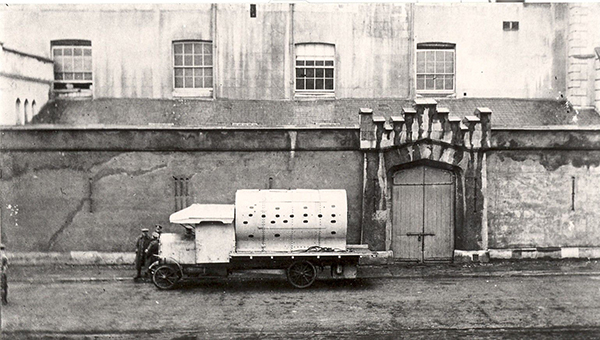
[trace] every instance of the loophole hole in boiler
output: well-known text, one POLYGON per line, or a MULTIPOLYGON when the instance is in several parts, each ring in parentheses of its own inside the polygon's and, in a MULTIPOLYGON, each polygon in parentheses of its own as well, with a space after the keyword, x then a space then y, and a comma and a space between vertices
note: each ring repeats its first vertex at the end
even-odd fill
POLYGON ((332 225, 333 224, 336 223, 336 220, 331 220, 332 225))
POLYGON ((288 220, 283 220, 283 223, 288 223, 288 220))
POLYGON ((280 234, 274 234, 275 237, 280 237, 280 234))
POLYGON ((275 224, 277 222, 273 220, 272 219, 271 224, 275 224))
POLYGON ((294 215, 292 214, 291 213, 290 218, 294 218, 294 215))
POLYGON ((248 221, 243 221, 243 224, 248 224, 248 221))
POLYGON ((306 214, 303 214, 304 217, 308 217, 308 214, 304 213, 306 214))
POLYGON ((254 235, 250 234, 252 235, 248 235, 249 238, 254 238, 254 235))
POLYGON ((274 217, 279 218, 281 216, 278 214, 274 217))
POLYGON ((337 215, 335 214, 333 214, 330 216, 334 217, 337 215))
POLYGON ((304 220, 303 223, 308 223, 308 220, 304 220))
POLYGON ((250 214, 247 216, 251 217, 254 215, 252 214, 250 214))
POLYGON ((321 214, 319 214, 318 217, 321 218, 324 216, 321 214))
POLYGON ((263 215, 260 216, 263 218, 265 218, 267 216, 263 214, 263 215))
POLYGON ((336 231, 331 231, 331 234, 334 235, 336 234, 336 231))
POLYGON ((335 208, 335 205, 330 206, 333 208, 335 208))

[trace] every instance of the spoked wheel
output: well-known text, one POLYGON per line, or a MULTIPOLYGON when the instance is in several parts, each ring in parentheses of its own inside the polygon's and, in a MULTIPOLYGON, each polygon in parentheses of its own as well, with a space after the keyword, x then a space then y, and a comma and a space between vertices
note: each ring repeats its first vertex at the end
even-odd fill
POLYGON ((155 270, 153 276, 153 282, 155 286, 159 289, 164 290, 168 290, 173 288, 179 280, 181 278, 180 274, 177 269, 172 266, 166 265, 162 265, 155 270))
POLYGON ((316 269, 314 265, 308 261, 300 261, 292 263, 288 268, 287 271, 287 276, 288 280, 294 287, 299 288, 306 288, 312 285, 317 277, 317 273, 316 269))

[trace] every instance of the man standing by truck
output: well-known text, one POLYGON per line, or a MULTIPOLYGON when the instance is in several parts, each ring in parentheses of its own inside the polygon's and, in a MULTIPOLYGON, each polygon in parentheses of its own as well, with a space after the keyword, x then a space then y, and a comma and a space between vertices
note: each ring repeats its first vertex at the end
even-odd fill
POLYGON ((142 228, 142 234, 137 240, 136 247, 136 251, 135 264, 137 273, 134 279, 137 280, 141 278, 141 274, 142 269, 145 265, 145 251, 149 245, 151 241, 151 239, 147 232, 150 231, 146 228, 142 228))
POLYGON ((156 260, 155 256, 158 255, 159 251, 159 236, 160 236, 157 232, 153 232, 152 234, 152 238, 148 246, 145 250, 145 265, 146 271, 150 265, 156 260))

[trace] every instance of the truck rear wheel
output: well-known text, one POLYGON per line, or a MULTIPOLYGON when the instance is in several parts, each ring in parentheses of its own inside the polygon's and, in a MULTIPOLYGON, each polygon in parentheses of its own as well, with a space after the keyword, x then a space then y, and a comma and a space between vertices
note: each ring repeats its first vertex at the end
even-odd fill
POLYGON ((177 283, 181 277, 181 276, 178 270, 172 266, 166 265, 162 265, 155 270, 153 276, 153 282, 155 286, 159 289, 164 290, 168 290, 173 288, 177 283))
POLYGON ((288 267, 287 272, 287 276, 288 280, 294 287, 299 288, 307 288, 313 284, 317 276, 317 271, 315 267, 311 262, 307 261, 298 261, 293 263, 288 267))

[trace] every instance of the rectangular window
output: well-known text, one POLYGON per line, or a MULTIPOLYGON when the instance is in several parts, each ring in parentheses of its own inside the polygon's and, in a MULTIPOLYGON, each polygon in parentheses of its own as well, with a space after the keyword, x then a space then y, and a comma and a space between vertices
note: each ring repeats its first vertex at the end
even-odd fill
POLYGON ((296 94, 313 95, 326 95, 333 96, 335 88, 335 49, 333 45, 327 44, 297 44, 296 49, 295 80, 295 86, 296 94))
POLYGON ((519 29, 519 22, 517 21, 503 21, 503 30, 506 31, 518 31, 519 29))
POLYGON ((190 178, 186 176, 173 176, 174 182, 175 211, 178 211, 188 207, 191 201, 190 197, 190 193, 189 186, 190 178))
POLYGON ((207 96, 212 94, 213 82, 213 53, 212 42, 206 41, 184 41, 173 43, 173 47, 174 89, 175 95, 207 96))
POLYGON ((455 89, 455 52, 454 47, 450 48, 443 48, 440 46, 427 46, 431 48, 421 48, 417 47, 416 84, 417 93, 453 93, 455 89))
POLYGON ((72 97, 91 96, 93 83, 92 50, 91 42, 86 40, 60 40, 51 42, 54 65, 54 82, 53 89, 56 94, 63 97, 72 97))

